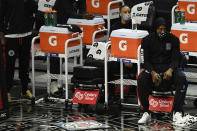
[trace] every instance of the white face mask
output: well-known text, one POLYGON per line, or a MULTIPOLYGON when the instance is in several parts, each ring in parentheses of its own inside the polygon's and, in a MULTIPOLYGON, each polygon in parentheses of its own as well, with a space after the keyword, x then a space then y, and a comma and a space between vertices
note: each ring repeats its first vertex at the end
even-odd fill
POLYGON ((158 33, 159 38, 163 39, 164 38, 166 37, 167 33, 166 32, 164 33, 158 33))
POLYGON ((131 15, 129 14, 123 14, 123 20, 128 21, 131 19, 131 15))

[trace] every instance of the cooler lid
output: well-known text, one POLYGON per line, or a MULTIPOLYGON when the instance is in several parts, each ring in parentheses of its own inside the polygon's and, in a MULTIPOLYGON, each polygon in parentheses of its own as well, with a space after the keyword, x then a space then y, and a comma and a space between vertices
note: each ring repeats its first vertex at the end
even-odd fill
POLYGON ((143 30, 138 30, 124 29, 120 29, 112 31, 111 36, 111 37, 115 37, 128 38, 143 38, 149 34, 147 31, 143 30))
POLYGON ((179 0, 177 1, 186 2, 197 2, 196 0, 179 0))
POLYGON ((67 34, 73 33, 71 32, 66 28, 59 27, 47 26, 42 26, 39 31, 39 32, 43 32, 54 33, 67 34))
POLYGON ((71 24, 82 25, 96 25, 105 24, 104 19, 102 18, 95 18, 91 20, 83 19, 81 19, 69 18, 67 22, 67 24, 71 24))
POLYGON ((183 24, 177 23, 175 24, 173 24, 171 28, 171 30, 177 30, 190 31, 197 32, 197 24, 195 23, 187 23, 183 24))

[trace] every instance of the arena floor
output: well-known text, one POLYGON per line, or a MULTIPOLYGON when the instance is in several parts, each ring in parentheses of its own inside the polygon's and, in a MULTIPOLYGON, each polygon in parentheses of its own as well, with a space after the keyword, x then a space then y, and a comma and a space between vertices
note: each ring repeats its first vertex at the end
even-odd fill
MULTIPOLYGON (((15 84, 11 91, 12 97, 12 101, 9 108, 10 116, 7 120, 0 121, 0 130, 3 131, 50 131, 54 130, 59 131, 67 130, 63 127, 59 127, 55 124, 60 123, 65 126, 65 123, 71 122, 82 121, 87 121, 92 120, 98 122, 102 125, 102 124, 107 125, 106 129, 102 126, 95 128, 99 125, 94 124, 90 130, 107 131, 136 131, 138 130, 143 131, 147 131, 154 130, 152 131, 163 130, 171 130, 169 131, 178 130, 176 131, 185 130, 187 131, 192 130, 197 130, 197 123, 182 127, 176 126, 173 123, 169 113, 158 113, 154 112, 152 115, 152 121, 145 125, 138 125, 137 122, 140 117, 138 107, 134 106, 120 106, 117 104, 112 102, 109 106, 109 110, 105 111, 102 103, 97 105, 90 105, 80 106, 77 104, 72 104, 72 109, 68 108, 66 111, 65 104, 60 101, 56 100, 52 100, 47 102, 43 101, 37 103, 33 106, 27 101, 20 98, 20 90, 21 86, 18 77, 18 72, 16 69, 15 78, 15 84)), ((42 61, 37 61, 40 65, 39 70, 36 71, 36 100, 37 100, 46 96, 46 72, 44 71, 42 61)), ((189 85, 186 102, 184 106, 184 110, 192 115, 196 116, 197 112, 197 107, 193 106, 194 99, 189 96, 195 96, 197 89, 197 85, 193 83, 189 85)), ((125 102, 130 103, 137 103, 137 98, 135 94, 126 99, 125 102)), ((72 94, 73 93, 69 92, 69 97, 72 98, 72 94)), ((89 124, 83 124, 80 125, 86 127, 89 124)), ((78 130, 77 126, 72 126, 76 128, 72 130, 78 130)), ((69 83, 69 88, 73 87, 69 83)), ((72 71, 70 67, 68 71, 72 71)), ((31 82, 29 86, 31 89, 31 82)), ((31 78, 31 72, 30 75, 31 78)))

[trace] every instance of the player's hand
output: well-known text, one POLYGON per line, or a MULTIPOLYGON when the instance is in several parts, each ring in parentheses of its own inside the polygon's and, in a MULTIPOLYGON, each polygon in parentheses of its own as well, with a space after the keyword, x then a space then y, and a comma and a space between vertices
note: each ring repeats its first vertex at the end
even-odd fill
POLYGON ((170 68, 165 72, 164 71, 163 79, 168 80, 170 80, 171 79, 173 70, 170 68))
POLYGON ((157 83, 159 80, 159 76, 160 78, 159 74, 154 71, 152 71, 151 74, 153 83, 157 83))

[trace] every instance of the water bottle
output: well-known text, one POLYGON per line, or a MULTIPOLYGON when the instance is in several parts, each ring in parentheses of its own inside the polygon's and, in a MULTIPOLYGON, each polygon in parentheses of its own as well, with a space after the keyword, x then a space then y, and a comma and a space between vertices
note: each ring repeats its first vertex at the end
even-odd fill
POLYGON ((186 10, 182 9, 180 11, 180 16, 181 16, 180 20, 180 24, 185 24, 185 11, 186 10))
POLYGON ((50 26, 50 17, 49 19, 50 11, 48 10, 46 10, 44 14, 44 18, 45 26, 50 26))
POLYGON ((56 26, 57 24, 57 14, 56 10, 52 10, 51 13, 51 24, 52 26, 56 26))
POLYGON ((175 23, 180 23, 181 15, 180 9, 178 8, 177 8, 174 13, 175 19, 175 23))
POLYGON ((137 21, 135 13, 133 13, 132 18, 132 30, 137 30, 137 21))

